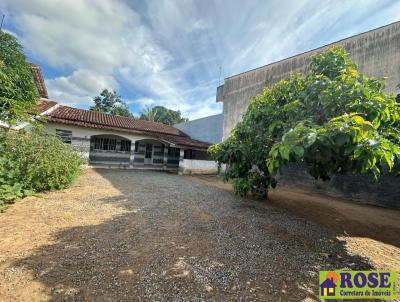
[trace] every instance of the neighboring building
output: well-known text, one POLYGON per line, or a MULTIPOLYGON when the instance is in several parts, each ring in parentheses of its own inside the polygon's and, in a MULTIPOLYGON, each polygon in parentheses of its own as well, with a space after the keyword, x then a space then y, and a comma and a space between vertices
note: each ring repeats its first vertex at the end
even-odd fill
POLYGON ((218 143, 222 141, 223 129, 223 116, 224 115, 220 114, 210 116, 194 120, 173 125, 174 127, 179 129, 191 137, 191 138, 207 142, 214 144, 218 143))
POLYGON ((310 57, 315 54, 319 53, 326 50, 334 45, 343 45, 349 52, 353 60, 358 66, 360 73, 368 76, 383 77, 387 77, 387 91, 397 94, 400 81, 400 22, 396 22, 367 32, 344 39, 339 41, 307 52, 236 75, 226 78, 223 85, 217 88, 216 102, 223 102, 223 114, 224 118, 223 135, 224 139, 228 137, 230 132, 241 119, 252 97, 261 92, 264 87, 272 85, 282 79, 288 78, 291 72, 300 72, 305 74, 309 68, 310 57))

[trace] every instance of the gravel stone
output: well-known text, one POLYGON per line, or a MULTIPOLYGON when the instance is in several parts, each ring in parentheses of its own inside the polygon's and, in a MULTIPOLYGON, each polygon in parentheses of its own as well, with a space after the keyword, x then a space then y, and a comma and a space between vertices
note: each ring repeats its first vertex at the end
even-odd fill
MULTIPOLYGON (((119 193, 92 201, 85 200, 91 207, 101 209, 105 204, 119 210, 108 219, 96 224, 66 228, 54 233, 54 243, 40 246, 34 252, 15 261, 6 274, 14 274, 19 268, 31 272, 34 280, 44 284, 51 301, 279 301, 318 301, 318 271, 334 269, 371 269, 371 264, 364 258, 348 253, 343 242, 338 240, 335 233, 318 225, 263 202, 239 198, 226 191, 173 174, 145 171, 98 170, 85 180, 87 186, 110 186, 119 193)), ((84 213, 79 214, 85 219, 84 213)))

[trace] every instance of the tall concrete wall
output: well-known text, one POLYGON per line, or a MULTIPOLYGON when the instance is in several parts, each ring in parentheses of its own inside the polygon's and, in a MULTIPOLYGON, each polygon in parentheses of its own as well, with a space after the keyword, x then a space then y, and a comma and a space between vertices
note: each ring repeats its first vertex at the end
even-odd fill
POLYGON ((223 139, 227 138, 230 132, 241 119, 252 97, 261 92, 264 87, 272 85, 282 79, 288 78, 291 72, 300 72, 305 74, 309 68, 310 56, 323 51, 334 45, 342 45, 349 51, 354 62, 358 65, 360 73, 368 76, 383 77, 387 77, 387 91, 398 93, 397 85, 400 83, 400 21, 386 26, 339 41, 262 67, 239 74, 225 79, 224 84, 217 88, 217 94, 216 98, 217 102, 223 102, 223 139))
POLYGON ((223 129, 223 117, 222 113, 217 115, 214 115, 203 118, 198 119, 183 123, 175 124, 174 127, 179 129, 189 136, 194 139, 211 143, 218 143, 222 141, 223 129))
POLYGON ((366 174, 361 175, 343 174, 333 175, 330 181, 315 180, 306 170, 305 167, 297 164, 292 164, 284 169, 283 174, 278 176, 279 185, 293 186, 303 189, 311 194, 317 193, 334 197, 340 197, 352 201, 400 210, 400 176, 384 174, 378 181, 374 180, 372 175, 366 174))

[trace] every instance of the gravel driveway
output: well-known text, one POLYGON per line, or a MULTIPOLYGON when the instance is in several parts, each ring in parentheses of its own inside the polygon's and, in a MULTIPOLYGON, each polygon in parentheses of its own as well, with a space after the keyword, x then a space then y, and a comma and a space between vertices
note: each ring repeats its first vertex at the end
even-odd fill
POLYGON ((263 202, 240 199, 225 191, 181 176, 159 172, 141 171, 87 170, 75 186, 67 190, 46 194, 40 198, 29 198, 18 203, 1 216, 0 243, 0 301, 49 300, 54 301, 317 301, 318 271, 323 270, 348 268, 355 269, 370 269, 371 265, 359 256, 349 254, 335 233, 263 202))

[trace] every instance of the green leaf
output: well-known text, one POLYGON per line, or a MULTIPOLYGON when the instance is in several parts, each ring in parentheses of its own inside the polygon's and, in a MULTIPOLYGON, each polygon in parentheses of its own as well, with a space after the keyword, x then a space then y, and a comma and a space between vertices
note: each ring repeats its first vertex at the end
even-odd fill
POLYGON ((295 146, 294 148, 293 146, 292 152, 293 150, 293 154, 294 152, 296 156, 301 157, 304 155, 304 148, 300 146, 295 146))

